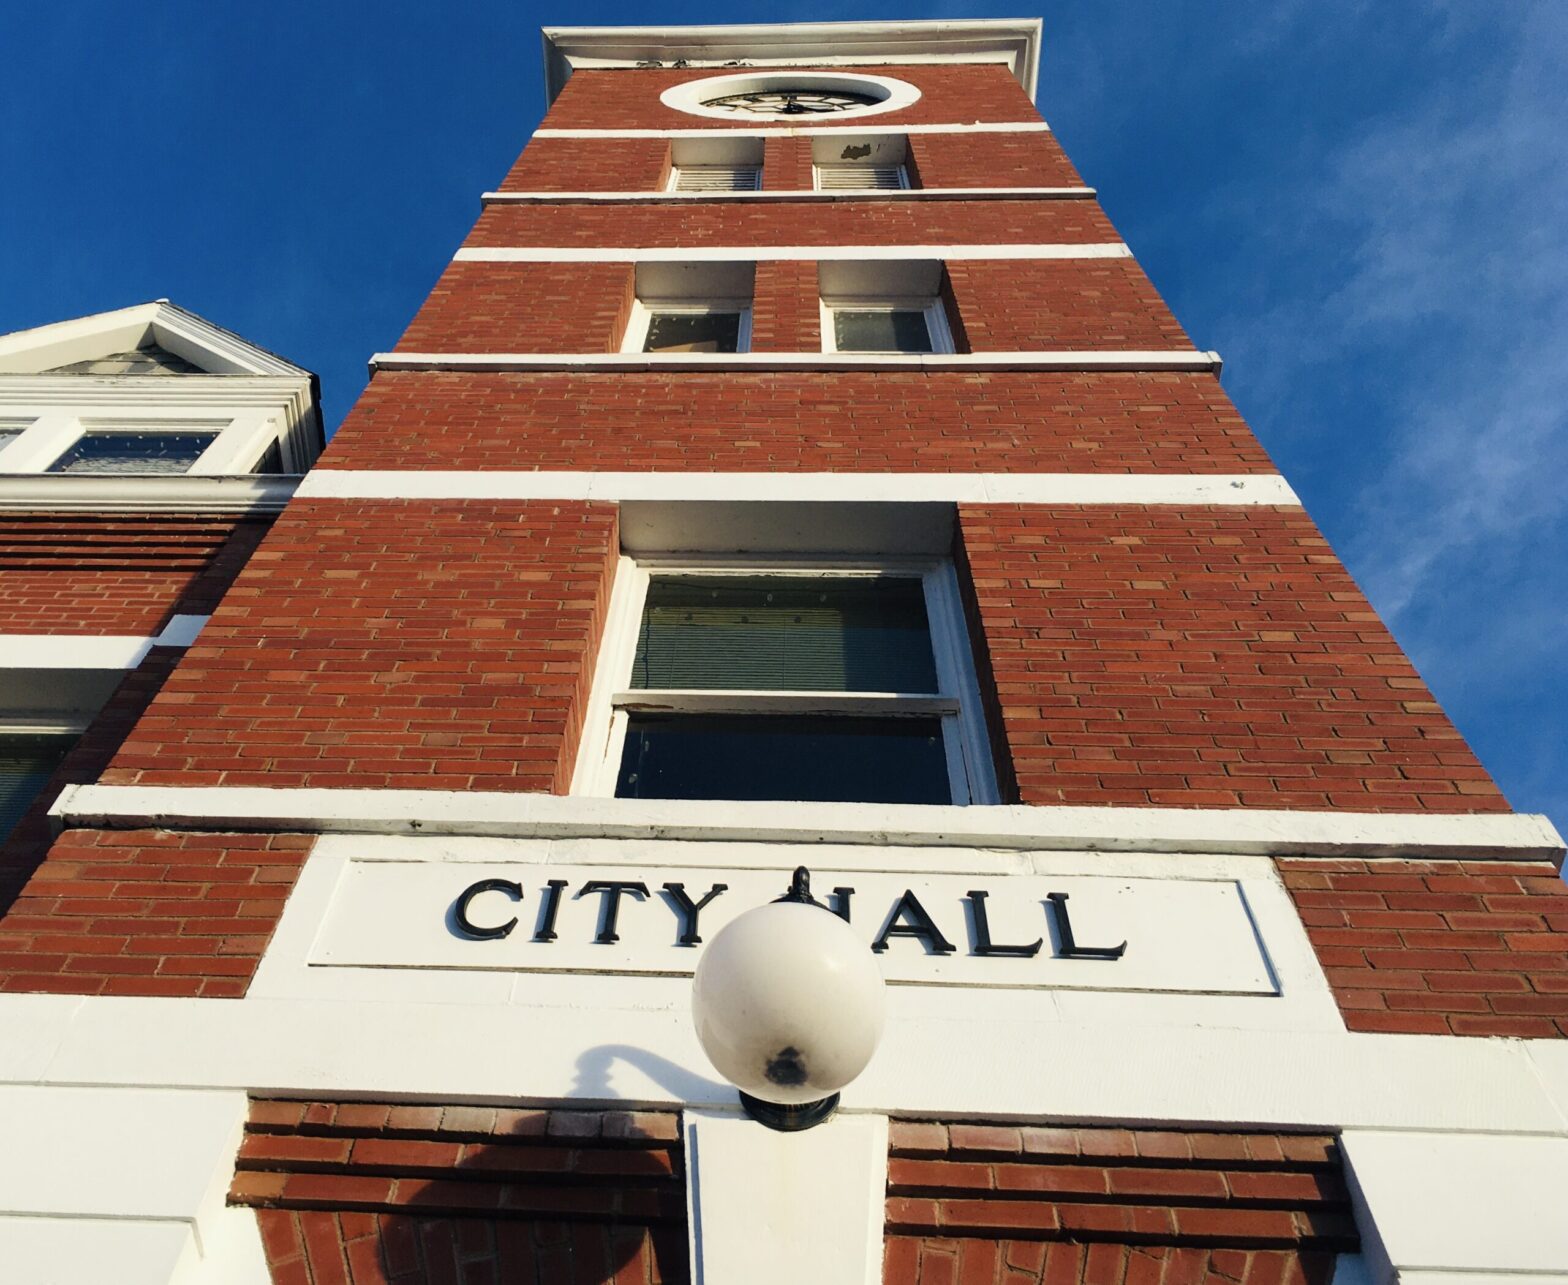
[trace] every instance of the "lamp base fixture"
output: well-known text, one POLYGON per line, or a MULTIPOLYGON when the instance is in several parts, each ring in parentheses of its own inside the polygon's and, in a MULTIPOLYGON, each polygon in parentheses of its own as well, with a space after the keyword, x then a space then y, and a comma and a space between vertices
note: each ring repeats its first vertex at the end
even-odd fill
POLYGON ((741 1091, 739 1095, 742 1106, 752 1118, 767 1127, 781 1132, 796 1132, 808 1129, 827 1120, 836 1112, 840 1098, 838 1092, 817 1101, 793 1105, 776 1103, 763 1100, 741 1091))

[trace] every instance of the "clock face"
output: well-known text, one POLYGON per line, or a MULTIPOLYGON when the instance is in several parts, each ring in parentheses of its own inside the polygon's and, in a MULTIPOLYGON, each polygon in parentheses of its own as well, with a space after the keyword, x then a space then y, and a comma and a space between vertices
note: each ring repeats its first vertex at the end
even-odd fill
POLYGON ((871 96, 843 91, 781 88, 726 96, 705 100, 703 106, 728 112, 766 116, 787 116, 841 112, 873 104, 878 100, 871 96))

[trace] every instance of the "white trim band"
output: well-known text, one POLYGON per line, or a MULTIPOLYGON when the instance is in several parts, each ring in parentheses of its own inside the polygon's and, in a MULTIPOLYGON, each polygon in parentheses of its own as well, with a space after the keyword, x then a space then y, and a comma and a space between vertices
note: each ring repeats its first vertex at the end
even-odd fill
POLYGON ((767 189, 748 191, 640 191, 598 192, 490 191, 481 194, 482 204, 678 203, 721 203, 744 202, 787 203, 799 202, 930 201, 975 200, 992 201, 1017 200, 1094 199, 1098 189, 1085 186, 1062 186, 1058 187, 851 189, 820 190, 810 189, 767 189))
MULTIPOLYGON (((856 127, 851 119, 838 126, 751 126, 742 121, 732 128, 539 128, 533 132, 532 138, 590 139, 601 138, 731 138, 742 135, 749 137, 807 137, 853 131, 856 127)), ((887 131, 903 134, 993 133, 1050 133, 1050 127, 1043 119, 1027 121, 900 125, 887 131)))
POLYGON ((208 615, 173 615, 158 636, 43 634, 0 634, 0 669, 51 670, 134 670, 154 647, 186 648, 192 645, 209 619, 208 615))
POLYGON ((1299 497, 1279 474, 1105 474, 1101 473, 995 474, 700 472, 567 472, 316 469, 306 477, 297 493, 300 499, 414 499, 557 500, 780 503, 823 502, 860 503, 998 503, 1085 505, 1299 505, 1299 497))
POLYGON ((967 260, 1079 260, 1132 259, 1131 250, 1122 242, 1102 243, 958 245, 738 246, 595 247, 462 247, 453 255, 453 262, 531 262, 535 263, 666 262, 846 261, 967 260))
POLYGON ((484 836, 530 838, 672 839, 715 842, 832 843, 1040 850, 1259 855, 1558 860, 1565 849, 1562 838, 1545 815, 1494 813, 1448 815, 1140 807, 927 806, 829 803, 770 803, 604 799, 501 792, 68 785, 50 812, 69 826, 484 836))
POLYGON ((0 476, 0 511, 145 512, 183 512, 237 514, 272 514, 282 511, 302 479, 291 475, 250 474, 235 476, 170 475, 158 476, 37 474, 0 476))
POLYGON ((546 371, 615 372, 665 370, 739 371, 812 370, 1020 371, 1041 370, 1072 372, 1220 372, 1223 364, 1219 352, 1192 350, 1099 351, 1091 350, 926 354, 887 354, 796 352, 703 353, 446 353, 384 352, 371 355, 369 371, 519 372, 546 371))

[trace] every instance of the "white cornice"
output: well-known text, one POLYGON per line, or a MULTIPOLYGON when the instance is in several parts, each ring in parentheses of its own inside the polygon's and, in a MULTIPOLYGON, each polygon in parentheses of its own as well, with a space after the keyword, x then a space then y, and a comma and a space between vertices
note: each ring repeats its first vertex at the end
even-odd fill
POLYGON ((562 371, 585 373, 632 371, 803 371, 890 370, 936 371, 1041 370, 1080 372, 1109 371, 1186 371, 1219 373, 1223 362, 1217 351, 1175 350, 1099 351, 1085 350, 926 354, 875 354, 803 352, 696 353, 435 353, 401 352, 375 353, 370 360, 370 372, 387 371, 527 372, 562 371))
MULTIPOLYGON (((745 128, 692 127, 688 128, 540 128, 534 131, 532 138, 571 139, 733 138, 740 137, 804 137, 841 133, 856 129, 853 117, 836 126, 772 126, 747 124, 745 128)), ((916 124, 900 125, 897 132, 902 134, 1043 133, 1050 132, 1050 126, 1043 120, 1024 121, 916 124)))
POLYGON ((986 201, 1092 199, 1098 194, 1093 187, 1069 187, 959 188, 929 188, 866 190, 804 190, 617 192, 594 192, 500 191, 483 193, 481 199, 484 205, 498 204, 685 203, 790 203, 803 202, 818 203, 884 201, 986 201))
POLYGON ((246 514, 280 513, 301 481, 297 476, 254 474, 235 476, 176 475, 148 477, 77 474, 0 475, 0 511, 53 512, 184 512, 246 514))
POLYGON ((1037 83, 1041 29, 1040 19, 801 23, 626 27, 542 28, 547 103, 553 102, 574 70, 680 64, 692 67, 842 66, 909 65, 924 63, 994 63, 1006 66, 1033 100, 1037 83))
POLYGON ((69 826, 445 835, 551 838, 673 839, 720 842, 833 843, 1041 850, 1257 855, 1558 860, 1563 853, 1563 840, 1545 816, 1507 813, 1449 815, 1143 807, 924 806, 841 803, 766 803, 608 799, 507 792, 68 785, 50 812, 69 826))
POLYGON ((668 262, 673 263, 775 261, 847 261, 851 262, 1005 260, 1048 261, 1132 258, 1124 242, 1002 244, 897 244, 705 246, 671 246, 643 247, 465 246, 454 252, 454 262, 668 262))

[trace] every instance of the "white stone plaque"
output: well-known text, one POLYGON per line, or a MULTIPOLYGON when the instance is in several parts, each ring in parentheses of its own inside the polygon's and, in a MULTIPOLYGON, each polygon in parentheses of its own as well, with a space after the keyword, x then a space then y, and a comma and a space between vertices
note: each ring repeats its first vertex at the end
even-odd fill
MULTIPOLYGON (((892 983, 1247 995, 1279 993, 1241 887, 1235 880, 1083 876, 850 873, 822 869, 810 873, 816 898, 849 917, 892 983)), ((704 947, 731 919, 788 891, 789 871, 645 866, 349 860, 308 957, 312 966, 689 976, 704 947)))

